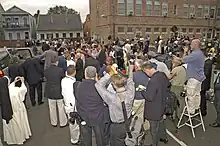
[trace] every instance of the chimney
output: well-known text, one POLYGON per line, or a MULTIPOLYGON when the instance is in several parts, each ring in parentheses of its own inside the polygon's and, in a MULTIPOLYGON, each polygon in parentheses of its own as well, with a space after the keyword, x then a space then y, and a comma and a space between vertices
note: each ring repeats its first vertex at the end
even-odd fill
POLYGON ((68 23, 68 16, 69 15, 65 14, 65 22, 68 23))
POLYGON ((53 17, 51 13, 50 18, 50 23, 53 23, 53 17))

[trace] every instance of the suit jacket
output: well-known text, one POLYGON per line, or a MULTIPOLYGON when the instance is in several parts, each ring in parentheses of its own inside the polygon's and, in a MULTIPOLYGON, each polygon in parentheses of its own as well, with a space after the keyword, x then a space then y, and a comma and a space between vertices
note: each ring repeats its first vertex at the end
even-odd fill
POLYGON ((212 64, 213 64, 212 60, 208 59, 205 61, 204 69, 204 73, 206 77, 206 78, 202 83, 202 87, 201 85, 202 89, 202 90, 206 91, 210 89, 211 80, 212 72, 212 64))
POLYGON ((77 111, 82 118, 82 119, 86 121, 87 124, 91 126, 95 125, 99 125, 105 123, 103 122, 107 122, 107 120, 109 117, 108 109, 107 108, 104 104, 104 102, 103 100, 98 93, 95 87, 95 85, 96 81, 94 80, 84 79, 86 80, 83 80, 77 89, 76 100, 76 105, 77 111))
POLYGON ((0 97, 1 107, 1 111, 2 119, 6 120, 6 123, 10 123, 9 122, 12 118, 13 112, 10 99, 9 95, 8 82, 7 78, 3 77, 4 78, 0 78, 0 97))
POLYGON ((83 60, 82 59, 78 59, 76 63, 76 76, 75 76, 77 81, 82 81, 82 80, 84 77, 84 73, 83 60))
POLYGON ((54 65, 51 65, 50 67, 46 69, 44 73, 46 80, 45 92, 45 96, 50 99, 63 99, 63 97, 61 93, 61 81, 65 75, 62 69, 62 68, 59 67, 54 65))
POLYGON ((30 58, 32 59, 28 59, 22 64, 22 68, 24 71, 22 72, 25 72, 25 78, 27 81, 29 85, 34 85, 38 83, 42 80, 44 71, 41 65, 41 60, 38 58, 30 58))
POLYGON ((97 72, 97 74, 100 70, 101 69, 99 61, 93 58, 94 57, 88 57, 90 58, 86 58, 85 63, 85 68, 89 66, 92 66, 96 68, 97 72))
POLYGON ((62 68, 64 72, 65 73, 67 69, 67 62, 64 56, 62 55, 63 56, 59 56, 59 58, 58 67, 62 68))
POLYGON ((105 50, 102 49, 98 56, 98 60, 100 63, 101 68, 105 63, 106 61, 106 55, 105 50))
POLYGON ((143 97, 145 97, 145 118, 150 121, 160 121, 165 113, 166 101, 167 96, 168 98, 168 89, 169 81, 165 73, 161 72, 157 71, 159 72, 155 72, 149 81, 147 87, 146 91, 142 91, 143 97))
POLYGON ((16 77, 19 76, 24 76, 24 74, 22 72, 21 67, 20 69, 21 65, 20 63, 16 63, 14 64, 10 64, 8 67, 8 71, 9 77, 11 80, 12 83, 16 77))
POLYGON ((54 56, 58 58, 58 53, 54 51, 51 49, 46 51, 41 55, 38 57, 41 59, 45 58, 45 62, 44 69, 46 69, 51 66, 51 61, 53 57, 54 59, 54 56))

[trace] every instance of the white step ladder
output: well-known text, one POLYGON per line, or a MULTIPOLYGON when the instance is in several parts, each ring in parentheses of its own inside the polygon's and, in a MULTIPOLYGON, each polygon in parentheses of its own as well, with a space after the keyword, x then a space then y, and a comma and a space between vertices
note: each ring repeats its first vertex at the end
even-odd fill
POLYGON ((195 138, 195 134, 194 129, 202 125, 203 131, 205 131, 205 128, 202 115, 201 112, 201 110, 200 109, 196 110, 196 113, 194 114, 193 115, 188 112, 188 99, 186 96, 185 99, 186 106, 185 106, 180 118, 180 119, 177 125, 177 128, 181 128, 181 127, 185 126, 185 125, 190 127, 192 132, 193 138, 195 138), (184 124, 180 125, 184 116, 188 117, 188 119, 184 124), (196 122, 200 122, 198 124, 194 125, 193 124, 193 120, 198 121, 196 122), (199 115, 200 119, 196 118, 197 117, 198 117, 199 115))

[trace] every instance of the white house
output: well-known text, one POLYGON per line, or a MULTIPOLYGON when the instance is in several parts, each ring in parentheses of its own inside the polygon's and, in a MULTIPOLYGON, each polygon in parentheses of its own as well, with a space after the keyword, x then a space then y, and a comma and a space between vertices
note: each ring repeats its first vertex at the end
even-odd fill
POLYGON ((35 20, 31 14, 21 9, 16 6, 13 6, 13 7, 9 9, 2 13, 3 19, 4 20, 3 25, 5 40, 29 40, 34 39, 34 36, 35 20))
POLYGON ((72 38, 83 37, 83 30, 81 18, 79 14, 50 14, 46 15, 40 15, 39 18, 39 22, 37 25, 37 39, 40 40, 56 39, 65 38, 72 38))

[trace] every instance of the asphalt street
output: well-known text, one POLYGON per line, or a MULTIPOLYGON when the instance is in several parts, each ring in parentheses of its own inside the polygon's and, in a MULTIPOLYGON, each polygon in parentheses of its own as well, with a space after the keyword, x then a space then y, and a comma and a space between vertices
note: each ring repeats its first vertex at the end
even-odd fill
MULTIPOLYGON (((32 131, 32 137, 28 140, 25 142, 24 146, 71 146, 69 133, 69 129, 68 127, 62 128, 56 127, 56 128, 51 126, 49 121, 49 117, 48 104, 45 99, 45 101, 44 105, 33 107, 30 106, 30 102, 28 102, 29 110, 28 108, 28 113, 30 124, 32 131)), ((195 131, 197 137, 193 139, 191 131, 189 127, 184 127, 178 130, 177 134, 176 131, 174 124, 169 120, 166 121, 167 129, 176 136, 179 140, 184 142, 187 146, 219 146, 220 139, 219 138, 220 132, 220 128, 212 128, 208 126, 215 118, 216 114, 214 109, 213 104, 209 103, 208 108, 208 115, 204 119, 206 127, 206 132, 203 132, 202 127, 198 127, 195 131)), ((169 136, 168 135, 169 142, 166 146, 179 146, 179 144, 173 139, 169 136)), ((149 137, 146 138, 146 143, 149 143, 149 137)), ((161 143, 160 146, 164 146, 166 145, 161 143)), ((2 145, 7 146, 5 143, 2 145)), ((3 137, 2 134, 1 132, 1 137, 3 137)), ((2 123, 1 125, 1 130, 2 128, 2 123)), ((94 141, 94 146, 95 146, 95 142, 94 141)))

